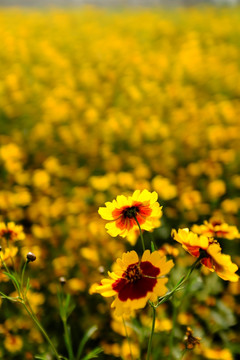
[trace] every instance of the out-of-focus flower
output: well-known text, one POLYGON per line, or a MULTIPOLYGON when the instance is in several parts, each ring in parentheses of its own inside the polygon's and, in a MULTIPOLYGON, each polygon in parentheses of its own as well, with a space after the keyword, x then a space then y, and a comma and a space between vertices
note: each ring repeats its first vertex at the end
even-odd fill
POLYGON ((5 339, 4 342, 4 347, 10 352, 17 352, 21 350, 23 345, 23 342, 21 337, 17 335, 14 335, 8 334, 5 339))
POLYGON ((177 257, 179 254, 179 250, 175 247, 174 247, 167 243, 163 244, 159 250, 158 250, 161 256, 168 255, 172 255, 170 256, 177 257))
POLYGON ((200 235, 204 235, 208 237, 212 237, 225 238, 231 240, 236 238, 240 238, 240 234, 236 226, 231 226, 224 222, 223 219, 216 217, 211 217, 209 221, 210 222, 206 221, 205 220, 203 225, 194 225, 191 229, 193 232, 200 235))
POLYGON ((123 237, 127 236, 129 232, 135 229, 139 229, 137 223, 135 219, 136 218, 140 225, 142 230, 150 231, 155 227, 160 225, 160 222, 157 222, 162 215, 162 211, 157 200, 158 196, 156 192, 152 192, 152 193, 147 190, 139 191, 141 190, 136 190, 132 196, 126 197, 122 195, 118 196, 113 202, 105 202, 106 207, 100 207, 98 211, 102 218, 110 221, 106 226, 107 231, 111 236, 115 236, 119 235, 123 237))
POLYGON ((171 184, 170 180, 166 178, 164 178, 158 175, 152 180, 152 185, 154 190, 157 191, 158 195, 159 195, 160 199, 167 200, 171 199, 176 197, 177 193, 177 189, 175 185, 171 184))
POLYGON ((215 199, 220 197, 225 194, 226 190, 226 186, 224 181, 219 179, 220 180, 215 180, 209 183, 207 188, 209 195, 212 199, 215 199))
POLYGON ((218 360, 233 360, 233 357, 231 353, 228 349, 220 349, 206 348, 201 352, 203 352, 203 356, 207 359, 218 360))
POLYGON ((169 279, 162 277, 170 271, 173 266, 172 260, 166 262, 166 257, 161 257, 159 253, 156 251, 152 253, 148 250, 146 250, 143 255, 140 261, 137 254, 135 251, 128 252, 123 254, 122 259, 118 259, 116 263, 115 262, 114 272, 109 272, 110 279, 103 279, 98 287, 94 290, 104 296, 108 297, 116 295, 111 307, 116 308, 115 313, 118 317, 119 316, 125 313, 127 314, 136 309, 144 308, 148 300, 156 301, 158 297, 164 295, 168 289, 164 286, 169 279))
POLYGON ((12 246, 7 248, 6 248, 3 250, 1 250, 0 255, 1 260, 5 262, 6 261, 11 258, 15 257, 18 251, 18 247, 14 247, 12 246))
POLYGON ((3 222, 1 222, 0 225, 0 238, 4 238, 11 241, 23 240, 25 239, 25 235, 23 231, 23 227, 20 225, 15 225, 15 223, 14 222, 10 222, 6 224, 3 222))
POLYGON ((238 281, 239 277, 235 272, 238 270, 238 266, 232 262, 230 256, 221 253, 221 248, 217 241, 212 238, 207 237, 202 235, 199 236, 188 229, 179 229, 177 233, 173 228, 172 235, 175 240, 182 244, 182 247, 187 251, 194 257, 201 257, 201 263, 207 267, 210 271, 214 271, 224 280, 234 281, 232 282, 238 281))

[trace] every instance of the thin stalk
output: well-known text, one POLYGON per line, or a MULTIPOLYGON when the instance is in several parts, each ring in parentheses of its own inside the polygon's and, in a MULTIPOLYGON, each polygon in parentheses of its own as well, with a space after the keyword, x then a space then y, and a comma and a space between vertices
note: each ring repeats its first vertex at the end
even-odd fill
POLYGON ((134 215, 134 218, 139 228, 141 240, 142 241, 143 253, 145 251, 145 247, 142 231, 140 225, 137 219, 136 215, 134 215))
POLYGON ((69 360, 74 360, 74 356, 73 352, 72 347, 71 339, 68 326, 67 325, 66 319, 62 319, 64 328, 65 341, 69 357, 69 360))
POLYGON ((192 273, 195 268, 198 264, 200 262, 201 258, 198 258, 192 265, 187 274, 183 277, 180 280, 171 291, 161 298, 160 299, 156 305, 153 306, 156 308, 161 304, 165 302, 173 295, 175 291, 179 290, 182 286, 188 279, 192 273))
POLYGON ((27 260, 24 264, 21 276, 21 281, 20 285, 22 290, 23 290, 24 284, 24 276, 26 268, 27 265, 29 261, 27 260))
POLYGON ((146 360, 149 360, 150 358, 151 353, 152 341, 154 331, 155 327, 156 311, 155 307, 152 305, 151 305, 153 310, 153 314, 152 327, 150 336, 148 344, 147 356, 146 360))
POLYGON ((18 284, 16 279, 11 273, 9 270, 7 265, 4 260, 3 260, 1 255, 0 254, 1 261, 3 266, 6 271, 7 274, 9 274, 9 278, 11 275, 11 278, 10 278, 14 286, 15 289, 18 294, 19 297, 21 297, 20 290, 18 286, 16 285, 18 284))
POLYGON ((127 329, 125 321, 123 316, 122 315, 122 319, 126 335, 126 336, 128 342, 130 354, 131 360, 133 360, 133 356, 131 346, 130 340, 127 329))
POLYGON ((25 302, 21 302, 23 306, 27 312, 28 314, 32 319, 42 333, 52 349, 53 352, 57 360, 61 359, 61 358, 51 340, 42 326, 39 322, 36 316, 32 311, 32 309, 31 308, 31 312, 28 308, 25 302))
POLYGON ((186 353, 188 349, 187 348, 183 350, 181 355, 181 359, 179 360, 183 360, 184 356, 186 353))
POLYGON ((174 302, 173 300, 173 310, 172 325, 172 329, 169 340, 169 346, 170 350, 169 357, 171 360, 172 350, 173 352, 174 337, 174 333, 176 322, 177 316, 177 312, 178 308, 174 302))

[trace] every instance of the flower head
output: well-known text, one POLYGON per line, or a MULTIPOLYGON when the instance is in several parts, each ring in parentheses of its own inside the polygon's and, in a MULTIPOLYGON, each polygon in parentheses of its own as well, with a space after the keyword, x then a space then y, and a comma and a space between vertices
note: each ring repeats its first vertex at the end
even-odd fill
POLYGON ((164 295, 167 291, 165 284, 167 283, 168 279, 164 277, 171 269, 173 266, 172 260, 166 262, 166 257, 162 257, 156 250, 152 253, 148 250, 146 250, 143 255, 141 261, 135 251, 131 251, 123 254, 122 259, 117 259, 114 268, 114 272, 109 272, 110 279, 103 279, 100 285, 95 288, 95 292, 99 293, 103 296, 107 297, 112 296, 116 296, 115 300, 113 301, 112 306, 115 310, 116 315, 118 316, 129 313, 136 309, 144 308, 148 300, 156 301, 158 297, 164 295))
POLYGON ((225 238, 231 240, 236 238, 240 238, 240 235, 236 226, 231 226, 224 222, 223 219, 217 217, 213 217, 208 221, 204 221, 204 224, 200 225, 195 225, 190 229, 195 233, 205 235, 205 236, 210 237, 225 238))
POLYGON ((175 229, 172 231, 172 235, 175 240, 182 244, 182 247, 187 251, 194 257, 201 257, 200 263, 205 266, 211 271, 215 271, 219 277, 220 277, 224 280, 234 281, 232 282, 238 281, 239 277, 235 272, 238 270, 238 266, 232 262, 230 256, 221 253, 221 248, 218 242, 212 238, 207 237, 202 235, 199 236, 188 229, 179 229, 177 233, 175 229))
POLYGON ((201 261, 202 264, 206 266, 209 270, 213 272, 214 271, 216 272, 218 276, 224 280, 226 280, 234 282, 238 281, 239 277, 235 272, 238 270, 238 266, 236 264, 232 263, 231 258, 229 255, 223 254, 221 252, 221 248, 219 244, 217 243, 212 243, 214 244, 210 244, 210 245, 206 251, 206 255, 201 261))
POLYGON ((134 230, 138 229, 136 218, 142 230, 150 231, 159 226, 160 224, 159 220, 162 215, 162 211, 157 200, 158 196, 156 192, 150 192, 146 190, 141 191, 136 189, 132 196, 124 197, 126 196, 121 195, 111 202, 105 202, 106 207, 100 207, 98 211, 101 217, 106 220, 109 220, 110 222, 106 224, 107 231, 110 235, 114 237, 118 235, 125 237, 134 230))
POLYGON ((10 222, 6 224, 4 222, 0 222, 0 238, 4 238, 11 241, 23 240, 25 239, 25 235, 23 231, 23 227, 20 225, 15 225, 15 223, 14 222, 10 222))
POLYGON ((210 241, 206 236, 199 236, 191 231, 190 232, 188 228, 183 228, 185 229, 179 229, 178 232, 174 229, 172 231, 172 237, 181 244, 183 248, 193 256, 198 257, 200 256, 200 249, 205 250, 208 248, 210 241))

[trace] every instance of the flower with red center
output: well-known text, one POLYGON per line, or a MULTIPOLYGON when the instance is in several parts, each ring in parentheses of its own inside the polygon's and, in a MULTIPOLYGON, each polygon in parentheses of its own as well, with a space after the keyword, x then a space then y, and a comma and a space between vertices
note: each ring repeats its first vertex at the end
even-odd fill
POLYGON ((110 235, 114 237, 118 235, 125 237, 134 230, 138 229, 137 221, 143 230, 150 231, 161 225, 159 220, 162 215, 162 211, 157 200, 158 196, 156 192, 150 192, 146 190, 141 191, 136 189, 132 196, 124 197, 126 196, 121 195, 111 202, 105 202, 106 207, 100 207, 98 211, 101 217, 106 220, 109 220, 110 222, 106 224, 107 231, 110 235))
POLYGON ((189 231, 188 227, 183 229, 179 229, 178 232, 174 229, 172 231, 172 237, 181 244, 183 248, 193 256, 198 257, 200 256, 200 250, 206 250, 213 239, 209 239, 205 236, 199 236, 196 234, 190 231, 189 231))
POLYGON ((23 227, 20 225, 15 225, 15 223, 14 222, 10 222, 6 224, 2 222, 0 224, 0 238, 4 238, 4 239, 12 241, 23 240, 25 239, 25 235, 23 231, 23 227))
POLYGON ((224 222, 221 218, 213 217, 208 221, 204 221, 204 224, 200 225, 194 225, 191 229, 193 232, 199 234, 204 235, 208 237, 212 237, 223 238, 231 240, 233 239, 240 238, 240 234, 236 226, 231 226, 224 222))
POLYGON ((202 235, 199 236, 188 229, 179 229, 177 233, 173 228, 172 235, 175 240, 182 244, 182 247, 193 256, 201 258, 200 262, 204 265, 211 271, 215 271, 219 277, 220 277, 224 280, 228 280, 233 282, 238 281, 239 277, 235 272, 238 270, 238 266, 232 262, 230 256, 221 253, 221 248, 218 242, 212 238, 207 237, 202 235))
POLYGON ((115 309, 115 313, 118 317, 123 314, 128 314, 137 309, 144 308, 148 300, 153 301, 157 301, 158 297, 163 295, 167 292, 167 288, 165 286, 168 280, 164 275, 168 273, 174 265, 172 260, 166 262, 166 257, 162 257, 157 250, 152 253, 148 250, 146 250, 143 255, 141 261, 135 251, 131 251, 123 254, 122 259, 118 259, 114 265, 114 272, 109 272, 110 279, 103 279, 100 285, 95 288, 95 292, 99 293, 103 296, 108 297, 116 295, 116 297, 111 306, 115 309))

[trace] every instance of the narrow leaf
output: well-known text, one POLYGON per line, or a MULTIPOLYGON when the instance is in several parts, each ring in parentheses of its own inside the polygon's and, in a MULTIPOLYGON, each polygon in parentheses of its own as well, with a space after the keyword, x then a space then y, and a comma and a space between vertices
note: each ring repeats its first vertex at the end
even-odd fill
POLYGON ((77 353, 76 360, 79 360, 81 355, 82 355, 83 350, 86 343, 93 334, 97 329, 97 325, 96 327, 95 325, 90 328, 89 329, 83 337, 79 345, 77 353))

